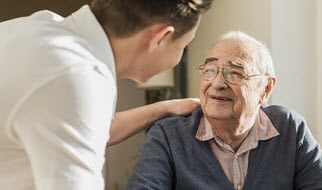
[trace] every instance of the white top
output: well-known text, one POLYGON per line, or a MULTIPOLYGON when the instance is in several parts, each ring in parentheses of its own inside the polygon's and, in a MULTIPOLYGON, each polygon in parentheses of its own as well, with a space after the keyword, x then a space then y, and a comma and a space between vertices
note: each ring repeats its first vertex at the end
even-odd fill
POLYGON ((111 48, 107 37, 87 5, 66 18, 48 11, 40 11, 28 17, 20 18, 0 23, 0 164, 0 189, 21 190, 103 190, 104 184, 101 171, 104 161, 105 146, 109 138, 109 131, 111 120, 114 114, 116 101, 116 83, 115 64, 111 48))

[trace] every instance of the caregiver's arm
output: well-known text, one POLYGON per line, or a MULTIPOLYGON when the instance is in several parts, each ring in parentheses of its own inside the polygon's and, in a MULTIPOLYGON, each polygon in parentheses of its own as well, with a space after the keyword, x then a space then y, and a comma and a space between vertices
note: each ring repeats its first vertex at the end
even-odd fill
POLYGON ((110 133, 110 139, 107 145, 108 146, 114 145, 140 132, 148 127, 152 124, 157 120, 170 115, 187 115, 200 106, 200 101, 196 98, 185 98, 187 99, 182 99, 162 101, 148 105, 125 111, 115 113, 115 117, 111 124, 110 133))

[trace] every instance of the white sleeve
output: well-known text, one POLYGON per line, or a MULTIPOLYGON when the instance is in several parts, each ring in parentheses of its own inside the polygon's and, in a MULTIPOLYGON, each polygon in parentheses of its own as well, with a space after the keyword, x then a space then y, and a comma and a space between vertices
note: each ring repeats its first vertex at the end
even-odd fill
POLYGON ((112 117, 114 113, 113 106, 116 92, 115 81, 107 78, 90 68, 82 67, 84 68, 71 69, 66 73, 52 80, 32 94, 22 105, 14 118, 13 127, 17 137, 26 151, 29 157, 36 186, 38 190, 87 190, 91 189, 100 190, 104 189, 104 183, 101 171, 105 160, 104 157, 106 144, 109 138, 109 130, 112 117))

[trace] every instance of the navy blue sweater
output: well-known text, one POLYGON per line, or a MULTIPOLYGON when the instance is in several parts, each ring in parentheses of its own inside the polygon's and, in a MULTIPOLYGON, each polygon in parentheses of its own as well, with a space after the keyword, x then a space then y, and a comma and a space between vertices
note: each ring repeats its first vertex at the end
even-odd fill
MULTIPOLYGON (((139 159, 128 182, 126 190, 168 190, 172 189, 183 190, 234 190, 233 186, 227 178, 218 161, 211 149, 208 142, 198 141, 195 136, 202 114, 202 109, 197 109, 191 115, 186 117, 174 116, 162 119, 155 123, 149 131, 139 159)), ((322 190, 322 152, 309 130, 304 119, 291 109, 279 106, 267 106, 262 108, 280 134, 281 135, 265 141, 260 141, 258 147, 251 151, 250 156, 248 171, 244 185, 243 190, 291 190, 295 189, 310 190, 322 190)))

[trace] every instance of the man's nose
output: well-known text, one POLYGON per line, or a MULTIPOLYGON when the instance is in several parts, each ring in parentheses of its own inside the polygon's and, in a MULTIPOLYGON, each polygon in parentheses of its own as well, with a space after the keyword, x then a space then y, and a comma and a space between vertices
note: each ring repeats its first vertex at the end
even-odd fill
POLYGON ((218 90, 221 89, 226 89, 228 86, 226 81, 223 75, 223 72, 221 71, 220 70, 217 74, 217 75, 213 80, 211 85, 213 85, 211 86, 218 90))

